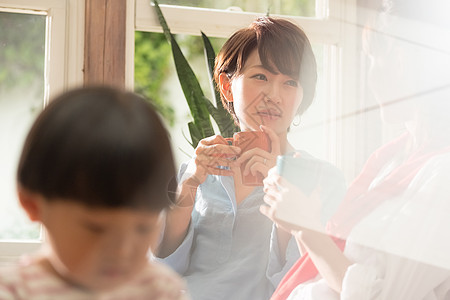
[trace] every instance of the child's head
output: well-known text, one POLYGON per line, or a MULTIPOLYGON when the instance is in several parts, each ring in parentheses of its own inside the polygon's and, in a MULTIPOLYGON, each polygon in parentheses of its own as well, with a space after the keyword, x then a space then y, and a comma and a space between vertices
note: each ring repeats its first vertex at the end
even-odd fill
MULTIPOLYGON (((217 56, 215 65, 214 78, 217 84, 219 85, 221 74, 226 74, 230 81, 235 77, 240 75, 249 57, 256 49, 263 66, 274 73, 280 72, 293 78, 298 80, 303 89, 303 99, 297 113, 301 114, 307 109, 312 102, 314 96, 317 77, 317 70, 315 58, 309 41, 303 30, 293 23, 287 20, 268 17, 261 17, 252 22, 249 27, 241 29, 234 33, 225 43, 217 56)), ((238 123, 232 102, 227 101, 226 97, 221 93, 222 103, 238 123)))
POLYGON ((168 135, 157 114, 145 100, 135 94, 102 87, 75 89, 53 100, 37 119, 32 127, 26 140, 18 167, 17 180, 21 187, 40 194, 50 201, 61 198, 91 207, 102 208, 128 208, 159 211, 169 206, 168 192, 168 182, 176 175, 168 135))
POLYGON ((46 266, 53 272, 67 281, 87 289, 101 289, 113 287, 131 278, 146 264, 149 247, 154 245, 158 238, 162 216, 161 212, 171 204, 168 195, 168 184, 176 174, 167 133, 154 109, 140 97, 132 93, 104 87, 92 87, 74 90, 63 94, 52 101, 38 117, 31 129, 25 142, 17 173, 19 198, 30 219, 41 222, 46 229, 51 248, 46 257, 46 266))

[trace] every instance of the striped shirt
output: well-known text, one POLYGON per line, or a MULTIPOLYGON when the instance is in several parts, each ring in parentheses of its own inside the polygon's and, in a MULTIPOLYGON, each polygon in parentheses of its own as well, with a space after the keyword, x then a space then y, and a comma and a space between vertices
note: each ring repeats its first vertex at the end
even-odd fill
POLYGON ((189 297, 186 292, 185 283, 181 280, 177 274, 166 267, 158 263, 151 263, 143 270, 141 274, 128 283, 123 285, 112 291, 97 293, 77 288, 49 272, 40 263, 26 263, 23 260, 16 265, 6 267, 0 270, 0 300, 18 299, 35 300, 49 300, 53 299, 76 300, 141 300, 145 299, 172 300, 187 300, 189 297))

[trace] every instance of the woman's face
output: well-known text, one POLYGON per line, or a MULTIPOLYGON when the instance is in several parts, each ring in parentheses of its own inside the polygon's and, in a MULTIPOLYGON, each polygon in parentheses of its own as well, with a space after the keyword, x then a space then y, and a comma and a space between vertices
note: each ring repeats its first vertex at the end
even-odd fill
POLYGON ((231 80, 231 87, 232 100, 234 104, 234 109, 242 131, 259 130, 259 125, 265 125, 271 128, 279 135, 286 134, 301 103, 303 96, 303 89, 298 80, 281 73, 272 73, 262 65, 257 50, 254 50, 247 59, 241 73, 231 80))

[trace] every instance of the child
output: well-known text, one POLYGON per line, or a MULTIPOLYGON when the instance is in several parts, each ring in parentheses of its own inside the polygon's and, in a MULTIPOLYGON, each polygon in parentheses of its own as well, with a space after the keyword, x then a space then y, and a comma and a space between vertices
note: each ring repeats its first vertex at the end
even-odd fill
POLYGON ((20 263, 0 272, 0 299, 187 299, 184 285, 177 275, 162 265, 148 261, 148 251, 153 248, 160 234, 160 226, 164 219, 165 210, 171 203, 168 197, 168 184, 174 175, 174 165, 167 133, 155 111, 140 97, 131 93, 104 87, 91 87, 78 89, 62 94, 49 104, 39 116, 30 131, 24 145, 17 172, 18 196, 21 204, 31 220, 40 222, 46 230, 46 244, 41 252, 22 259, 20 263))
MULTIPOLYGON (((286 20, 261 16, 248 27, 237 31, 225 43, 217 57, 215 67, 215 80, 221 93, 223 103, 242 131, 263 131, 271 141, 271 151, 255 148, 241 153, 240 148, 228 145, 223 136, 214 136, 201 140, 195 152, 195 159, 182 165, 179 176, 179 192, 176 207, 168 213, 165 230, 158 256, 186 277, 190 292, 196 300, 225 299, 241 300, 256 299, 268 299, 281 278, 298 256, 295 244, 287 233, 273 231, 272 222, 259 213, 259 208, 263 201, 264 193, 261 186, 247 186, 242 183, 242 176, 249 174, 266 176, 269 169, 276 165, 277 155, 295 152, 287 138, 288 130, 295 116, 304 113, 313 100, 317 75, 315 59, 308 38, 298 26, 286 20)), ((314 159, 317 166, 331 171, 332 176, 326 179, 327 186, 322 188, 326 199, 328 195, 339 196, 345 189, 342 176, 336 168, 327 163, 314 159)), ((311 158, 306 152, 300 151, 304 157, 311 158)))

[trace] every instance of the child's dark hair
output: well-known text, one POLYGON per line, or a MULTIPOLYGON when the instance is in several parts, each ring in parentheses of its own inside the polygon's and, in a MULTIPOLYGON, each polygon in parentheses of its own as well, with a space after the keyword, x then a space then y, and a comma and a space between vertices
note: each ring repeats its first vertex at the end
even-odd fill
MULTIPOLYGON (((298 113, 301 114, 309 107, 312 102, 314 97, 317 78, 317 69, 316 62, 311 45, 305 33, 295 24, 287 20, 279 18, 263 17, 259 17, 246 28, 241 29, 234 33, 225 43, 217 56, 215 63, 214 78, 218 86, 221 73, 225 73, 230 79, 241 74, 241 71, 247 59, 253 50, 257 49, 262 65, 269 70, 275 72, 275 67, 282 73, 299 80, 303 90, 303 99, 300 105, 298 113)), ((233 103, 228 101, 221 95, 223 105, 238 123, 234 110, 233 103)))
POLYGON ((155 110, 141 97, 133 93, 106 87, 89 87, 77 89, 64 93, 52 101, 37 118, 26 139, 18 166, 17 181, 21 187, 40 194, 50 201, 58 200, 79 202, 89 207, 128 208, 158 211, 168 207, 171 203, 168 196, 168 184, 175 176, 175 169, 168 134, 155 110))

